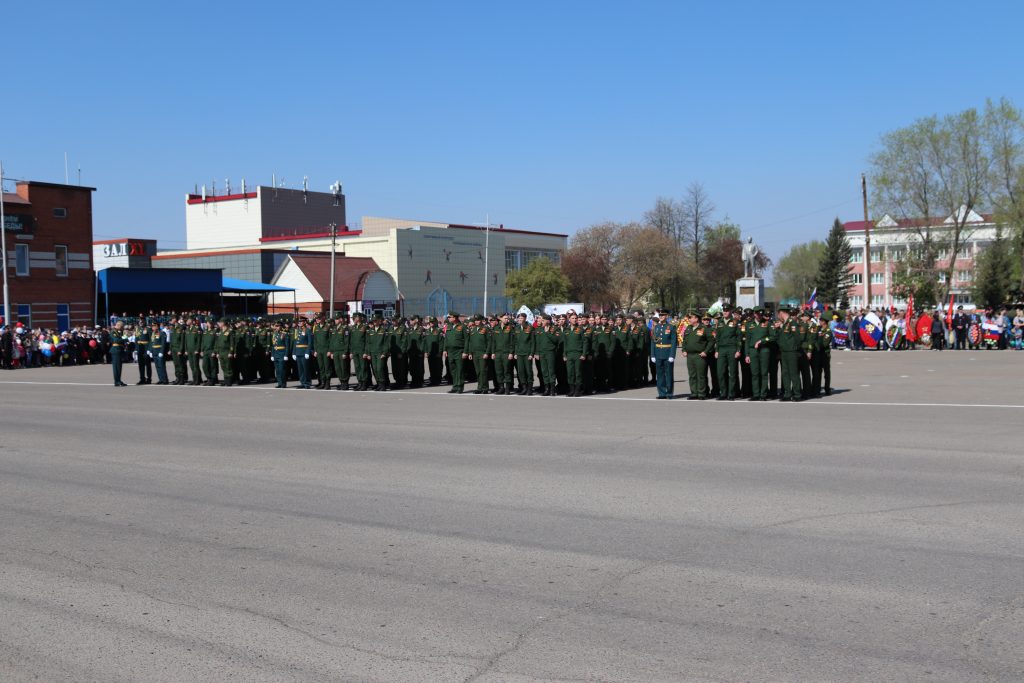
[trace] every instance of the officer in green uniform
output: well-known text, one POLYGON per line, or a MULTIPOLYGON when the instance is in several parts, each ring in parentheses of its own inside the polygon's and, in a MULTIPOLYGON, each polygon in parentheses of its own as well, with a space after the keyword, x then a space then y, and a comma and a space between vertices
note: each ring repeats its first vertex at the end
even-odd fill
POLYGON ((148 352, 157 375, 157 385, 169 385, 166 364, 168 355, 169 345, 166 334, 158 322, 154 320, 151 324, 151 329, 149 347, 148 352))
MULTIPOLYGON (((822 391, 822 380, 824 380, 824 393, 827 397, 832 394, 831 381, 831 352, 833 341, 833 334, 828 324, 824 324, 819 327, 817 346, 815 353, 817 357, 814 381, 814 395, 817 396, 822 391)), ((833 314, 833 319, 838 320, 838 315, 833 314)))
POLYGON ((817 330, 812 324, 810 311, 805 309, 801 312, 799 325, 802 333, 801 353, 799 357, 799 363, 801 382, 801 396, 805 399, 811 398, 812 384, 811 364, 814 349, 817 343, 817 330))
POLYGON ((444 373, 444 359, 443 336, 436 317, 431 316, 427 320, 427 325, 422 336, 422 348, 429 372, 429 386, 440 386, 444 373))
POLYGON ((753 319, 744 323, 742 330, 744 337, 743 347, 746 353, 745 364, 749 367, 751 380, 751 401, 766 401, 769 387, 768 376, 771 354, 770 347, 773 329, 770 322, 765 318, 762 307, 754 307, 753 312, 753 319))
POLYGON ((410 387, 415 389, 424 386, 424 362, 425 354, 423 342, 424 331, 422 325, 422 318, 418 315, 414 315, 410 320, 410 325, 407 332, 408 344, 407 351, 405 355, 406 364, 410 379, 410 387))
POLYGON ((556 396, 556 385, 557 379, 555 371, 555 356, 561 353, 562 340, 558 331, 554 326, 552 319, 548 316, 541 316, 541 328, 537 331, 535 340, 536 348, 535 356, 540 360, 541 381, 545 389, 542 396, 556 396))
POLYGON ((291 353, 291 336, 287 331, 283 329, 281 322, 276 322, 270 340, 270 355, 275 370, 276 388, 286 388, 287 384, 287 361, 291 353))
POLYGON ((781 394, 779 380, 781 360, 781 356, 778 346, 778 337, 781 331, 782 323, 777 311, 775 318, 770 318, 770 326, 772 330, 769 346, 770 353, 769 370, 769 389, 768 398, 773 399, 781 398, 781 394))
POLYGON ((578 316, 574 313, 569 315, 568 322, 562 334, 562 358, 566 365, 568 390, 568 397, 579 397, 583 395, 583 366, 590 351, 591 336, 584 326, 580 325, 578 316))
POLYGON ((190 384, 197 387, 201 382, 202 377, 200 368, 202 351, 202 332, 195 319, 190 317, 187 322, 183 336, 184 338, 184 357, 189 367, 192 380, 190 384))
POLYGON ((110 346, 109 350, 113 374, 113 382, 115 387, 123 387, 128 385, 122 381, 121 376, 122 372, 123 356, 125 347, 124 328, 124 322, 118 321, 110 333, 110 346))
POLYGON ((215 386, 218 382, 218 365, 217 348, 220 331, 217 326, 212 323, 207 322, 201 338, 202 364, 203 374, 206 379, 203 386, 215 386))
POLYGON ((151 384, 152 374, 151 357, 149 351, 149 347, 151 339, 151 334, 150 330, 141 320, 135 334, 135 344, 139 374, 139 380, 136 385, 142 385, 151 384))
POLYGON ((505 313, 500 316, 497 326, 492 329, 492 351, 495 373, 496 393, 502 395, 511 395, 513 391, 513 369, 515 354, 515 341, 516 327, 512 322, 509 314, 505 313))
POLYGON ((800 383, 800 377, 799 360, 804 342, 804 331, 792 317, 792 312, 788 309, 780 309, 779 314, 781 325, 777 334, 777 341, 781 366, 781 401, 802 401, 802 393, 800 383))
POLYGON ((592 331, 592 350, 594 382, 594 387, 596 391, 604 393, 616 391, 611 379, 610 366, 612 346, 612 329, 607 316, 601 315, 592 331))
POLYGON ((690 394, 687 400, 704 400, 708 397, 707 376, 707 363, 709 356, 709 350, 713 348, 713 341, 710 332, 698 317, 695 311, 690 311, 688 318, 688 324, 683 334, 682 346, 683 354, 687 361, 687 365, 690 394))
POLYGON ((169 338, 167 346, 170 359, 173 363, 175 379, 173 385, 184 385, 188 383, 188 358, 185 351, 185 328, 183 320, 172 318, 168 325, 169 338))
POLYGON ((394 319, 394 325, 391 331, 389 352, 394 379, 395 389, 404 389, 408 382, 408 357, 410 342, 404 316, 394 319))
POLYGON ((216 338, 215 353, 220 365, 220 371, 223 376, 223 386, 231 386, 235 384, 235 353, 237 345, 235 332, 226 321, 221 321, 219 333, 216 338))
POLYGON ((628 370, 632 356, 632 338, 624 317, 620 315, 616 317, 612 337, 611 375, 614 388, 619 391, 628 388, 628 370))
POLYGON ((313 341, 313 336, 304 317, 300 317, 297 326, 292 335, 292 359, 296 362, 298 374, 299 389, 311 389, 310 364, 313 341))
POLYGON ((312 337, 312 356, 314 360, 317 373, 317 380, 316 389, 321 390, 329 388, 330 382, 331 364, 328 355, 330 338, 332 331, 332 322, 318 316, 314 321, 311 329, 312 337))
POLYGON ((339 381, 338 390, 345 391, 349 389, 351 349, 351 334, 347 315, 342 315, 336 323, 330 336, 328 354, 333 366, 333 370, 339 381))
POLYGON ((655 324, 651 332, 650 353, 650 358, 655 364, 657 395, 657 399, 672 399, 674 392, 674 379, 673 370, 677 346, 677 334, 674 326, 670 324, 668 311, 663 309, 660 313, 660 319, 655 324))
POLYGON ((467 347, 467 333, 466 326, 459 321, 459 313, 449 312, 448 317, 448 325, 443 341, 444 356, 448 362, 452 378, 452 387, 448 393, 462 394, 464 389, 463 370, 463 362, 468 358, 467 347))
POLYGON ((738 376, 738 361, 741 356, 741 332, 740 327, 732 315, 731 307, 725 307, 723 313, 715 330, 715 356, 720 394, 717 400, 735 400, 739 393, 738 376))
POLYGON ((367 349, 367 338, 369 330, 363 313, 357 312, 352 315, 353 321, 349 331, 349 349, 353 362, 356 379, 355 391, 367 391, 371 382, 369 365, 370 359, 367 349))
POLYGON ((534 383, 533 364, 536 352, 535 341, 535 329, 528 321, 525 313, 518 313, 517 322, 513 335, 513 354, 518 380, 518 388, 517 395, 532 396, 534 383))
POLYGON ((489 394, 488 383, 488 361, 491 351, 490 329, 482 315, 475 315, 467 332, 467 359, 473 363, 477 381, 477 387, 474 394, 489 394))

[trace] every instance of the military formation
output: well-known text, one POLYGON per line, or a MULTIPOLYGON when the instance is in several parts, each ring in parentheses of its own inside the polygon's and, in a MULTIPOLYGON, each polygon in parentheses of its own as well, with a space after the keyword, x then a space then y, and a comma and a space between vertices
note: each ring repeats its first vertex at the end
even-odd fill
POLYGON ((807 312, 783 309, 774 317, 760 309, 725 308, 714 316, 693 311, 678 320, 663 310, 647 318, 641 314, 540 316, 531 323, 525 314, 463 317, 453 311, 442 321, 432 317, 389 318, 362 315, 270 320, 214 321, 203 315, 117 322, 109 336, 115 386, 126 386, 121 373, 125 361, 138 364, 139 384, 216 386, 274 383, 276 387, 344 391, 387 391, 447 385, 450 393, 461 394, 472 383, 476 394, 579 397, 655 385, 660 399, 674 399, 674 367, 677 357, 685 362, 691 399, 798 401, 831 393, 831 334, 827 326, 807 312))

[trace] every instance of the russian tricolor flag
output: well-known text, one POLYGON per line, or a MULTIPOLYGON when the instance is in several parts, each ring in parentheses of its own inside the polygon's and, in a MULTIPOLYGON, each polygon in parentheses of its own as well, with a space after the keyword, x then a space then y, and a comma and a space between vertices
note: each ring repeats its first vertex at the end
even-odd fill
POLYGON ((884 330, 881 321, 874 312, 870 312, 861 318, 859 334, 865 346, 875 348, 879 345, 884 333, 884 330))
POLYGON ((807 307, 811 310, 824 310, 824 307, 816 301, 817 291, 815 287, 807 303, 807 307))

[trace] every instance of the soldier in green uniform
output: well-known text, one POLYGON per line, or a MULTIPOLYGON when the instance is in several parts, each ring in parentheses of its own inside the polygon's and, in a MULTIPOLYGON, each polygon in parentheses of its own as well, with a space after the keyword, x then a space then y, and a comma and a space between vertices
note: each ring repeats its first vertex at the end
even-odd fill
POLYGON ((778 345, 778 337, 781 331, 782 323, 781 318, 777 315, 769 320, 772 331, 769 344, 770 355, 769 368, 769 389, 768 398, 773 399, 781 398, 781 392, 779 389, 779 378, 781 361, 781 357, 778 345))
POLYGON ((751 401, 766 401, 769 387, 768 376, 771 354, 770 347, 773 329, 770 322, 765 318, 761 307, 754 307, 753 312, 753 319, 743 324, 742 329, 744 338, 743 347, 745 351, 745 365, 749 366, 751 382, 751 401))
POLYGON ((345 391, 349 389, 351 348, 351 334, 347 315, 342 315, 336 322, 331 333, 328 348, 328 356, 332 364, 334 373, 339 381, 338 390, 345 391))
POLYGON ((464 392, 463 369, 463 362, 468 357, 467 348, 467 331, 465 327, 459 320, 459 313, 449 312, 448 317, 448 325, 443 342, 444 356, 447 360, 452 377, 452 388, 447 392, 460 394, 464 392))
POLYGON ((169 345, 167 337, 164 331, 155 319, 151 324, 151 329, 149 347, 148 352, 157 375, 157 385, 169 385, 166 367, 169 345))
POLYGON ((805 399, 811 398, 812 386, 811 361, 813 356, 813 351, 817 342, 817 330, 812 324, 810 311, 805 309, 800 313, 800 326, 803 336, 801 346, 801 354, 799 358, 799 363, 801 382, 801 396, 805 399))
POLYGON ((709 398, 718 398, 720 395, 720 389, 717 368, 717 363, 714 357, 715 349, 715 331, 718 325, 720 319, 706 312, 702 316, 701 321, 710 336, 711 346, 708 351, 707 373, 709 377, 704 378, 709 390, 709 398))
MULTIPOLYGON (((833 335, 829 324, 824 324, 819 327, 817 350, 818 358, 816 366, 816 374, 814 379, 815 397, 822 391, 822 379, 824 382, 823 390, 826 396, 832 395, 831 380, 831 352, 833 341, 833 335)), ((838 315, 833 313, 833 319, 838 321, 838 315)))
POLYGON ((601 315, 592 331, 592 364, 595 390, 604 393, 616 391, 610 376, 610 364, 612 345, 612 329, 607 316, 601 315))
POLYGON ((367 348, 367 338, 369 331, 364 314, 356 311, 353 315, 353 322, 349 331, 349 348, 353 363, 357 383, 354 391, 366 391, 371 383, 370 358, 367 348))
POLYGON ((216 325, 208 321, 201 337, 202 367, 205 378, 204 386, 215 386, 218 382, 218 370, 217 343, 220 335, 220 331, 216 325))
POLYGON ((440 386, 444 373, 444 360, 443 337, 437 319, 432 316, 427 319, 427 325, 422 335, 422 349, 429 371, 429 386, 440 386))
POLYGON ((802 401, 802 393, 800 383, 800 377, 799 360, 804 342, 804 331, 792 317, 790 309, 780 309, 779 317, 781 325, 777 334, 777 341, 781 366, 781 401, 802 401))
POLYGON ((197 387, 201 382, 202 377, 200 368, 202 348, 202 332, 194 318, 188 318, 183 335, 184 341, 184 357, 188 364, 192 380, 190 384, 197 387))
POLYGON ((561 353, 562 341, 558 330, 554 327, 552 319, 546 315, 541 317, 541 327, 536 333, 536 357, 540 360, 541 381, 545 388, 542 396, 556 396, 556 385, 557 379, 555 371, 555 356, 561 353))
POLYGON ((630 378, 629 385, 634 388, 646 385, 649 370, 648 366, 649 332, 643 319, 634 315, 629 318, 628 324, 631 340, 631 347, 630 378))
POLYGON ((235 369, 236 333, 226 321, 221 321, 219 333, 216 337, 215 353, 220 365, 220 371, 223 376, 223 386, 231 386, 235 384, 235 369))
POLYGON ((704 400, 708 397, 707 376, 707 361, 709 357, 709 350, 713 349, 713 341, 710 332, 698 317, 695 311, 690 311, 688 318, 688 324, 683 335, 682 345, 683 355, 687 362, 688 377, 690 393, 688 400, 704 400))
POLYGON ((513 353, 519 385, 517 393, 521 395, 532 396, 534 383, 533 364, 536 352, 535 341, 535 329, 528 321, 525 313, 518 313, 517 322, 513 335, 513 353))
POLYGON ((300 317, 296 328, 292 334, 292 359, 296 362, 298 374, 299 389, 311 389, 310 364, 313 341, 313 336, 304 317, 300 317))
POLYGON ((408 385, 409 369, 408 357, 410 342, 405 317, 395 319, 391 334, 390 356, 395 389, 403 389, 408 385))
POLYGON ((410 320, 410 324, 407 333, 408 345, 405 357, 410 380, 410 387, 414 389, 424 387, 424 364, 425 352, 423 342, 424 331, 422 325, 422 318, 418 315, 414 315, 410 320))
POLYGON ((489 359, 491 348, 490 330, 483 316, 475 315, 467 331, 467 359, 473 363, 477 384, 474 394, 489 394, 488 385, 489 381, 487 360, 489 359))
POLYGON ((674 394, 674 377, 673 370, 677 346, 677 335, 675 327, 669 323, 669 311, 662 309, 660 313, 660 320, 653 326, 650 345, 650 358, 655 363, 656 373, 657 399, 672 399, 674 394))
POLYGON ((579 397, 583 395, 583 365, 590 354, 591 335, 585 327, 580 325, 578 316, 574 313, 569 316, 567 325, 562 334, 562 358, 566 365, 567 373, 568 397, 579 397))
POLYGON ((275 371, 276 385, 277 388, 286 388, 287 384, 287 363, 288 359, 291 354, 291 335, 282 326, 281 322, 276 322, 270 338, 269 347, 270 357, 273 363, 275 371))
POLYGON ((124 322, 118 321, 110 333, 110 343, 109 352, 111 361, 113 376, 113 382, 115 387, 123 387, 128 385, 122 381, 122 371, 123 357, 125 345, 124 330, 124 322))
POLYGON ((149 328, 141 320, 136 330, 134 339, 139 371, 139 380, 136 385, 142 385, 151 384, 152 374, 151 357, 149 353, 149 347, 151 339, 151 333, 149 328))
POLYGON ((319 390, 328 389, 330 384, 331 368, 330 358, 328 358, 330 338, 332 331, 332 322, 318 316, 314 321, 311 331, 312 335, 312 355, 315 360, 315 365, 317 373, 317 383, 315 388, 319 390))
POLYGON ((623 315, 616 316, 612 337, 613 344, 611 362, 611 373, 614 389, 621 390, 628 388, 628 369, 630 365, 632 356, 632 338, 623 315))
POLYGON ((732 314, 731 307, 725 307, 714 334, 715 338, 715 350, 716 368, 718 373, 720 393, 718 400, 735 400, 739 394, 738 375, 738 362, 741 356, 741 330, 732 314))
POLYGON ((512 323, 509 313, 505 313, 500 316, 498 323, 492 330, 492 352, 495 375, 496 393, 502 395, 511 395, 513 391, 513 367, 515 355, 515 341, 516 327, 512 323))
POLYGON ((187 357, 185 353, 184 332, 184 321, 172 317, 166 326, 169 334, 168 346, 166 357, 173 363, 175 379, 173 385, 183 385, 188 383, 187 357))
POLYGON ((366 352, 369 357, 371 371, 375 382, 374 391, 387 391, 391 388, 388 373, 387 359, 390 354, 391 334, 385 327, 382 313, 377 312, 373 317, 366 335, 366 352))

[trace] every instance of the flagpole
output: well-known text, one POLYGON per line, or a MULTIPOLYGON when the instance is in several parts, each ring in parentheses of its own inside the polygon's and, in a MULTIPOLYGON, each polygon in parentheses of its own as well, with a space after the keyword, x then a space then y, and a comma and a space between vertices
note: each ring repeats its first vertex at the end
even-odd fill
POLYGON ((3 303, 4 309, 4 325, 10 325, 10 307, 8 277, 8 258, 6 246, 6 224, 4 211, 3 192, 3 168, 2 161, 0 161, 0 255, 2 255, 3 303))

